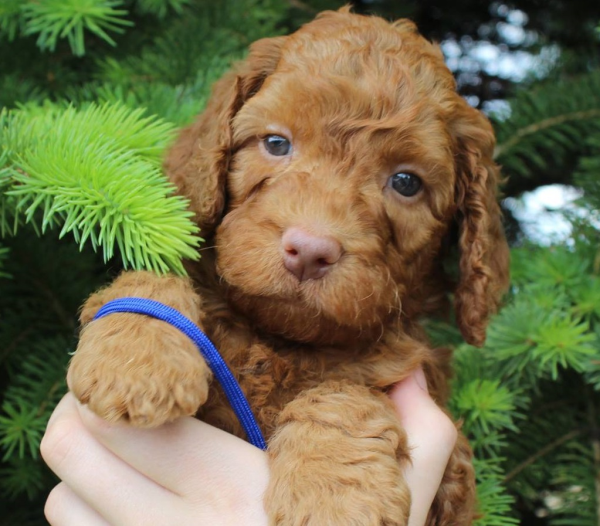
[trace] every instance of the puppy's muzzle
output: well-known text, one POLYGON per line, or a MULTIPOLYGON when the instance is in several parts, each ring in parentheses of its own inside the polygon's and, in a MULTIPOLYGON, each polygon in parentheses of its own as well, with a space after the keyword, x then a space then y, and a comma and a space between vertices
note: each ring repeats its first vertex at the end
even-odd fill
POLYGON ((284 232, 281 242, 284 266, 289 271, 301 282, 308 280, 321 278, 340 260, 343 250, 341 245, 334 237, 312 234, 300 228, 292 227, 284 232))

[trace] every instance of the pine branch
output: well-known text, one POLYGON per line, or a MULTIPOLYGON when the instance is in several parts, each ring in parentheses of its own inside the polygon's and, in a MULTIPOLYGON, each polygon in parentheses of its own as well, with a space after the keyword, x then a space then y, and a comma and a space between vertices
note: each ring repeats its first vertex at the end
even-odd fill
POLYGON ((176 87, 192 85, 203 71, 211 79, 215 80, 231 65, 232 61, 242 58, 253 41, 282 33, 281 22, 287 10, 287 4, 278 0, 223 0, 218 3, 208 0, 196 0, 162 33, 157 36, 152 43, 119 60, 111 58, 101 61, 99 74, 95 76, 103 82, 128 88, 137 83, 145 84, 159 82, 176 87))
MULTIPOLYGON (((596 391, 600 391, 600 349, 598 349, 598 353, 594 356, 593 355, 586 365, 584 376, 587 384, 593 387, 596 391)), ((596 334, 599 341, 600 341, 600 327, 596 327, 596 334)))
POLYGON ((527 137, 561 125, 570 122, 577 123, 583 121, 588 121, 594 119, 600 119, 600 108, 583 111, 578 111, 564 114, 545 119, 516 130, 511 138, 502 143, 497 145, 494 151, 494 158, 499 159, 518 144, 523 139, 527 137))
POLYGON ((595 334, 590 331, 590 326, 588 322, 561 313, 552 315, 541 325, 532 337, 535 346, 532 351, 533 358, 539 358, 541 366, 548 369, 553 380, 557 380, 559 366, 565 369, 569 368, 578 372, 584 372, 588 357, 597 356, 597 351, 593 344, 597 343, 595 334))
POLYGON ((7 360, 11 353, 15 351, 19 346, 23 342, 31 335, 33 334, 33 328, 29 327, 17 333, 15 337, 4 346, 0 352, 0 366, 4 364, 7 360))
POLYGON ((29 2, 22 7, 25 19, 25 35, 39 34, 37 42, 40 49, 54 51, 59 38, 67 38, 73 54, 80 56, 85 55, 85 44, 84 33, 89 31, 111 45, 117 45, 107 32, 123 33, 126 26, 132 26, 133 22, 122 18, 128 11, 114 8, 122 3, 118 0, 46 0, 42 2, 29 2))
POLYGON ((554 82, 541 85, 538 89, 519 93, 511 102, 511 116, 505 120, 497 120, 494 124, 498 142, 495 152, 495 158, 503 167, 505 173, 516 178, 530 178, 535 174, 543 173, 552 165, 561 166, 571 154, 583 155, 586 150, 585 143, 589 135, 600 131, 600 72, 593 72, 586 76, 561 82, 554 82))
MULTIPOLYGON (((0 468, 0 493, 8 499, 12 500, 22 495, 26 495, 29 501, 40 495, 47 485, 47 479, 43 465, 38 461, 29 457, 20 458, 14 457, 0 468)), ((10 526, 21 525, 24 523, 11 523, 10 526)))
POLYGON ((5 263, 8 258, 9 254, 9 249, 0 245, 0 279, 10 278, 10 274, 4 271, 4 269, 5 263))
POLYGON ((47 417, 38 413, 37 408, 32 408, 23 402, 15 404, 8 402, 4 402, 2 406, 2 414, 0 414, 0 446, 5 452, 2 460, 5 461, 14 456, 20 459, 27 457, 36 459, 38 455, 39 445, 47 423, 47 417))
POLYGON ((584 190, 584 200, 597 210, 600 206, 600 132, 591 135, 587 140, 586 144, 591 154, 580 160, 574 179, 576 184, 584 190))
POLYGON ((553 505, 548 505, 549 517, 549 525, 554 526, 597 526, 599 518, 596 498, 595 483, 596 473, 591 445, 588 440, 582 441, 574 440, 565 446, 566 452, 554 457, 553 473, 550 482, 551 490, 549 494, 554 500, 553 505))
POLYGON ((545 250, 525 248, 513 251, 511 271, 514 285, 520 292, 511 304, 506 306, 490 325, 486 347, 496 358, 501 368, 501 377, 507 379, 508 385, 534 388, 542 378, 557 379, 561 370, 588 371, 590 360, 597 356, 598 338, 592 328, 590 315, 595 312, 595 306, 588 307, 579 303, 583 297, 594 300, 600 291, 590 284, 595 283, 596 278, 590 275, 592 271, 592 260, 582 254, 576 258, 568 247, 554 247, 545 250))
POLYGON ((473 526, 507 526, 520 524, 517 518, 510 517, 511 508, 514 503, 514 498, 506 492, 506 490, 499 481, 497 477, 487 477, 482 480, 478 481, 477 490, 478 512, 480 516, 474 521, 473 526))
POLYGON ((186 211, 187 200, 175 195, 173 186, 166 181, 159 168, 160 156, 171 135, 172 126, 152 117, 142 117, 144 110, 131 110, 119 104, 92 105, 82 110, 53 108, 43 114, 36 108, 18 111, 9 124, 3 147, 11 163, 8 169, 11 186, 5 194, 16 199, 15 215, 23 214, 27 222, 36 221, 38 209, 42 213, 41 230, 61 224, 60 237, 71 231, 81 247, 89 240, 94 248, 102 247, 105 260, 110 259, 118 246, 126 267, 151 269, 162 273, 171 270, 184 274, 181 257, 196 259, 198 255, 195 249, 200 239, 194 235, 198 229, 190 220, 191 212, 186 211))
POLYGON ((540 449, 526 459, 505 475, 504 479, 504 483, 508 482, 520 473, 526 468, 534 463, 538 460, 564 444, 582 435, 583 431, 582 429, 575 429, 557 439, 549 443, 544 447, 540 449))
POLYGON ((136 10, 141 14, 150 14, 163 19, 168 13, 171 10, 181 15, 184 7, 190 3, 190 0, 137 0, 136 4, 136 10))
POLYGON ((13 41, 19 32, 22 24, 22 7, 25 3, 24 0, 0 0, 0 34, 3 34, 7 37, 8 41, 13 41))
POLYGON ((516 410, 514 399, 514 393, 510 391, 497 380, 495 381, 476 379, 458 389, 452 398, 452 404, 456 414, 464 419, 464 431, 475 436, 489 436, 494 430, 507 430, 518 431, 512 419, 519 416, 516 410))
POLYGON ((588 421, 590 426, 591 434, 590 432, 594 467, 594 479, 595 491, 596 513, 597 520, 600 524, 600 430, 598 424, 598 420, 594 403, 594 399, 590 392, 587 398, 588 421))
MULTIPOLYGON (((145 108, 148 115, 155 115, 179 126, 187 125, 199 114, 204 107, 210 93, 210 89, 214 82, 229 68, 231 59, 219 61, 215 59, 212 64, 201 70, 190 84, 173 86, 164 82, 137 80, 125 73, 119 83, 109 82, 99 82, 88 83, 83 87, 68 93, 68 98, 75 103, 80 103, 94 101, 116 104, 122 104, 132 109, 145 108)), ((115 62, 113 67, 117 70, 120 66, 115 62)))

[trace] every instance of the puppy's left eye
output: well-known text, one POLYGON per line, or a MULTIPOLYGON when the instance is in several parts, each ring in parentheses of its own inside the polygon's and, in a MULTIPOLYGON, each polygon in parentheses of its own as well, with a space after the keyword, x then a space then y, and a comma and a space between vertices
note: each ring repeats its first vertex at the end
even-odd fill
POLYGON ((391 185, 396 192, 406 197, 411 197, 417 194, 422 187, 422 180, 417 176, 410 173, 401 172, 394 174, 391 178, 391 185))
POLYGON ((275 156, 284 156, 288 155, 291 151, 292 146, 290 141, 284 137, 277 135, 268 135, 263 139, 263 143, 268 153, 275 156))

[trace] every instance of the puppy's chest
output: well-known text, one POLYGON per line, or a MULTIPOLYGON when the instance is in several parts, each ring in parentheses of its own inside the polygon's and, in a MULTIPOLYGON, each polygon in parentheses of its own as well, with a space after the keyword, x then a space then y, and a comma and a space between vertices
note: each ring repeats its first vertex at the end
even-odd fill
MULTIPOLYGON (((219 349, 239 382, 266 438, 270 437, 276 428, 278 417, 284 407, 300 393, 331 379, 339 379, 340 375, 336 362, 327 352, 321 353, 317 350, 306 351, 301 348, 278 349, 270 343, 255 341, 241 349, 236 345, 229 347, 226 342, 222 342, 219 349)), ((220 387, 213 384, 208 400, 199 416, 203 420, 242 437, 243 431, 220 387)))

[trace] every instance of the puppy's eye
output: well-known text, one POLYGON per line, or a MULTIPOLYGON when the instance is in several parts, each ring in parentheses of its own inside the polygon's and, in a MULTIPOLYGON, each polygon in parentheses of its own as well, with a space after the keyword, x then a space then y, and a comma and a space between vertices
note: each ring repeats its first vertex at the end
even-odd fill
POLYGON ((420 178, 414 174, 401 172, 393 175, 391 178, 391 184, 394 190, 406 197, 411 197, 417 194, 422 187, 422 182, 420 178))
POLYGON ((292 146, 289 140, 284 137, 277 135, 268 135, 263 139, 263 143, 268 153, 275 156, 284 156, 288 155, 291 151, 292 146))

